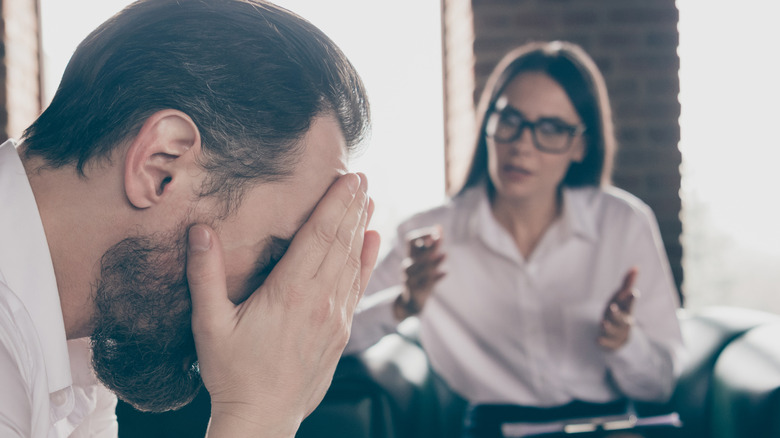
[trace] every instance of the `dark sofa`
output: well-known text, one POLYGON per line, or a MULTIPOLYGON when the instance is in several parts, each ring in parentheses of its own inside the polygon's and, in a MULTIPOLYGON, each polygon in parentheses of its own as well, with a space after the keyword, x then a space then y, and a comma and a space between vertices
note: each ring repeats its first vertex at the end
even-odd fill
MULTIPOLYGON (((780 315, 734 307, 712 307, 696 312, 680 311, 679 317, 688 352, 688 360, 672 399, 666 405, 638 405, 638 411, 647 413, 677 411, 684 425, 673 433, 674 437, 699 438, 780 437, 780 315)), ((303 422, 296 437, 373 438, 460 437, 461 421, 466 403, 432 372, 426 357, 416 338, 416 320, 410 319, 399 328, 399 333, 386 336, 377 344, 359 355, 344 357, 337 368, 332 385, 320 406, 303 422)), ((177 412, 162 414, 141 414, 121 403, 117 409, 121 437, 203 436, 208 418, 208 395, 204 392, 192 404, 177 412)))

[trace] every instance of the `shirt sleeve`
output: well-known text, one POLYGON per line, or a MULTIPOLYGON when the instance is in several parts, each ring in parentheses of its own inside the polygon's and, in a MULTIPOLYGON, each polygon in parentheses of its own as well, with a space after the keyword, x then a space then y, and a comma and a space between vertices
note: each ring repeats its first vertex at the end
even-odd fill
POLYGON ((16 357, 12 352, 13 346, 8 342, 7 333, 0 333, 0 385, 3 389, 0 393, 0 437, 29 437, 33 435, 32 426, 33 422, 32 413, 32 403, 16 357))
POLYGON ((662 402, 668 400, 674 389, 676 380, 680 373, 684 352, 684 346, 676 312, 679 305, 679 299, 655 218, 650 208, 645 206, 626 238, 626 259, 639 268, 636 286, 640 294, 634 304, 634 324, 631 329, 627 343, 616 351, 607 353, 607 365, 612 379, 620 391, 626 396, 636 400, 662 402))

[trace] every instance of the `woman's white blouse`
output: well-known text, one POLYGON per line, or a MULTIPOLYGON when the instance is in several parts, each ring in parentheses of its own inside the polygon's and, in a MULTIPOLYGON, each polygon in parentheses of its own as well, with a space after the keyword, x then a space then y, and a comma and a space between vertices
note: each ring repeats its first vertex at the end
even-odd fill
POLYGON ((446 272, 420 316, 420 339, 436 372, 457 392, 473 403, 508 403, 532 406, 557 406, 573 400, 604 402, 624 396, 634 399, 662 401, 672 394, 684 347, 676 314, 679 301, 655 218, 648 205, 624 191, 614 188, 564 189, 562 215, 550 226, 527 261, 519 252, 510 235, 493 217, 484 187, 477 187, 449 201, 446 205, 415 215, 400 225, 393 247, 376 268, 355 318, 347 353, 363 350, 397 327, 391 308, 404 280, 401 264, 406 255, 405 234, 418 228, 440 224, 443 230, 442 251, 448 254, 441 269, 446 272), (598 345, 599 324, 607 304, 632 266, 640 268, 636 286, 642 295, 634 303, 635 322, 626 345, 611 353, 598 345))

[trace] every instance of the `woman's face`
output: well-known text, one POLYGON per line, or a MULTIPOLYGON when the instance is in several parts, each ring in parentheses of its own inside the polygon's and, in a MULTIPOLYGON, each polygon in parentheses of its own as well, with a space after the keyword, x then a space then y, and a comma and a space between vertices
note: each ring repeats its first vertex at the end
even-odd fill
POLYGON ((499 99, 496 112, 489 118, 487 142, 489 175, 496 191, 496 196, 508 200, 523 201, 554 198, 558 187, 565 176, 571 162, 583 160, 585 149, 582 132, 582 122, 564 89, 547 74, 530 72, 523 73, 512 79, 499 99), (537 148, 529 124, 535 124, 537 148), (520 136, 516 136, 518 126, 523 126, 520 136))

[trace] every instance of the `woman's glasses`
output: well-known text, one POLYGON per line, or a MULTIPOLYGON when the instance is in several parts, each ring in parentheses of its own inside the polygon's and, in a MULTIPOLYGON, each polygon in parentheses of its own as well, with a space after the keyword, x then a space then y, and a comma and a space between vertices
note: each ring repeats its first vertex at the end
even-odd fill
POLYGON ((520 111, 508 105, 506 97, 502 97, 496 103, 488 118, 486 129, 486 136, 500 143, 511 143, 521 138, 525 129, 530 129, 534 146, 540 151, 550 153, 565 153, 572 145, 574 137, 582 134, 585 130, 585 125, 571 125, 558 118, 541 118, 534 122, 528 121, 520 111))

